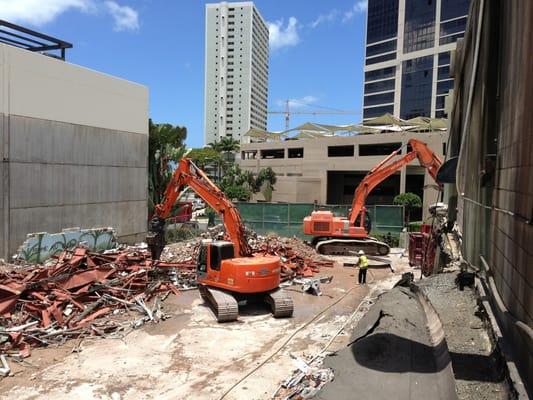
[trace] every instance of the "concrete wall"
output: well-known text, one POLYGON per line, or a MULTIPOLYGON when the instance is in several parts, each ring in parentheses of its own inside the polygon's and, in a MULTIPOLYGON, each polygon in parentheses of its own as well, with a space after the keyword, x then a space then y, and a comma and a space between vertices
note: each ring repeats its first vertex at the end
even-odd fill
MULTIPOLYGON (((256 159, 239 159, 240 166, 244 169, 257 173, 262 168, 271 167, 277 175, 277 181, 273 195, 273 201, 297 203, 299 202, 327 204, 327 171, 350 171, 366 173, 386 157, 386 155, 370 156, 359 156, 358 145, 363 144, 396 143, 406 143, 409 139, 414 138, 426 143, 438 155, 443 158, 443 144, 447 139, 447 133, 406 133, 402 132, 352 136, 346 137, 331 137, 284 141, 278 142, 241 144, 241 152, 257 151, 256 159), (354 145, 354 156, 348 157, 328 157, 328 146, 354 145), (261 159, 260 154, 261 150, 283 149, 285 158, 273 159, 261 159), (304 148, 303 158, 288 158, 288 151, 292 148, 304 148)), ((400 193, 405 192, 407 169, 409 174, 424 174, 425 185, 434 184, 433 178, 421 167, 416 159, 399 172, 400 178, 400 193)), ((438 191, 429 187, 424 189, 423 208, 425 216, 429 205, 437 200, 438 191)), ((256 194, 255 199, 263 200, 262 194, 256 194)), ((246 154, 241 154, 241 158, 246 158, 246 154)), ((402 150, 405 154, 406 147, 402 150)))
POLYGON ((459 194, 457 219, 463 231, 463 253, 469 262, 485 270, 487 284, 505 336, 512 349, 510 356, 517 365, 527 389, 532 393, 533 359, 533 252, 533 136, 533 101, 531 95, 533 91, 533 59, 530 54, 533 44, 533 2, 485 1, 480 19, 480 0, 475 0, 471 9, 471 16, 464 43, 459 47, 455 71, 457 82, 450 134, 452 155, 459 155, 459 165, 457 173, 459 194), (476 30, 482 25, 479 50, 479 61, 477 67, 473 56, 476 43, 476 30), (469 119, 465 120, 471 81, 474 85, 469 119))
POLYGON ((148 91, 146 87, 122 80, 38 54, 0 44, 0 122, 0 152, 2 156, 0 187, 2 192, 0 223, 0 258, 14 253, 28 233, 42 231, 54 232, 69 227, 113 226, 122 240, 140 240, 146 231, 147 198, 148 108, 148 91))

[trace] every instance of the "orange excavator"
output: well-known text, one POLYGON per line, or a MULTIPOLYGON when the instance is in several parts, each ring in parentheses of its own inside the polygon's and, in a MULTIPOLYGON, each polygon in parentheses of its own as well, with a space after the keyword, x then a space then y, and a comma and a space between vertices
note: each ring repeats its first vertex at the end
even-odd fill
POLYGON ((293 300, 287 293, 279 288, 280 278, 280 257, 254 255, 245 237, 245 227, 237 209, 219 188, 190 159, 184 158, 179 163, 165 191, 163 201, 155 207, 155 212, 150 222, 147 240, 154 260, 158 260, 164 247, 165 221, 169 216, 173 206, 187 185, 221 216, 226 229, 226 233, 230 240, 213 241, 208 239, 201 242, 197 262, 197 279, 202 299, 209 304, 219 322, 232 321, 238 319, 238 302, 261 299, 270 305, 274 317, 288 317, 293 315, 293 300))
POLYGON ((401 153, 402 147, 395 151, 368 172, 356 189, 350 212, 347 218, 334 216, 332 212, 323 210, 313 211, 311 215, 304 218, 304 233, 313 236, 312 244, 319 253, 333 255, 351 255, 355 251, 362 250, 371 255, 386 255, 391 251, 387 244, 369 236, 371 228, 371 221, 366 211, 365 204, 367 197, 374 188, 387 178, 416 158, 418 158, 420 165, 428 169, 429 174, 436 180, 437 173, 443 161, 424 143, 415 139, 410 139, 407 144, 412 148, 408 153, 399 158, 394 158, 401 153))

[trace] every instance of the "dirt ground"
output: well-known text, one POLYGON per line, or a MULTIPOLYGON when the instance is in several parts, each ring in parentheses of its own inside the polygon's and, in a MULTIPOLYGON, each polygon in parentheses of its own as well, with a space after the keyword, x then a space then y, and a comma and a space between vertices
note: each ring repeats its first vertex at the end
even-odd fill
MULTIPOLYGON (((395 274, 386 268, 369 269, 368 285, 356 286, 357 269, 343 266, 339 263, 333 268, 323 268, 320 275, 333 275, 333 282, 321 285, 323 296, 319 297, 301 293, 299 285, 289 287, 295 303, 295 314, 291 319, 273 319, 266 308, 256 305, 240 307, 240 317, 237 322, 218 324, 214 319, 210 309, 203 304, 196 290, 184 292, 178 297, 169 297, 164 303, 164 311, 172 317, 158 324, 147 324, 122 339, 86 339, 81 343, 72 340, 59 348, 35 349, 25 366, 10 363, 14 375, 0 381, 0 396, 4 399, 167 399, 218 399, 249 372, 271 356, 291 335, 331 304, 338 302, 311 323, 300 330, 282 350, 227 394, 226 399, 269 399, 278 385, 295 369, 291 355, 300 357, 318 352, 343 325, 369 291, 390 288, 408 267, 406 259, 394 253, 395 274)), ((333 342, 332 347, 339 346, 349 338, 345 332, 333 342)))

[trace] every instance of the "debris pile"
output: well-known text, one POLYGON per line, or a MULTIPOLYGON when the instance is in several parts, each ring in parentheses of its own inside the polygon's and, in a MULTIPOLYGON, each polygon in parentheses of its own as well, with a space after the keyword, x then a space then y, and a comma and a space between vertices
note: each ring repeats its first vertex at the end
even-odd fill
POLYGON ((282 398, 285 400, 296 399, 310 399, 317 395, 321 388, 327 383, 333 381, 334 374, 332 369, 323 367, 323 361, 324 357, 315 357, 308 363, 302 359, 291 356, 296 367, 291 376, 284 381, 273 396, 275 398, 282 398), (278 397, 278 395, 283 388, 283 397, 278 397))
POLYGON ((281 261, 281 280, 285 281, 300 277, 308 278, 314 276, 314 274, 320 272, 320 268, 334 266, 334 262, 324 257, 297 238, 282 238, 275 236, 262 237, 258 236, 256 240, 252 245, 254 252, 279 256, 281 261))
POLYGON ((141 247, 131 247, 119 250, 108 251, 103 254, 94 253, 83 247, 78 247, 71 251, 67 251, 43 265, 0 268, 0 354, 21 358, 29 356, 31 347, 44 346, 61 343, 68 339, 93 335, 107 336, 121 330, 135 328, 149 321, 157 321, 164 318, 161 308, 161 301, 171 293, 178 294, 180 290, 190 289, 196 286, 194 263, 189 261, 171 263, 162 261, 154 263, 149 257, 149 252, 141 247), (132 322, 119 321, 122 310, 140 312, 142 317, 132 322), (111 314, 118 318, 99 318, 111 314), (154 299, 152 307, 147 303, 154 299))
MULTIPOLYGON (((283 282, 297 278, 310 278, 320 271, 321 267, 334 267, 334 262, 317 253, 314 249, 306 244, 298 238, 281 238, 277 236, 262 236, 247 228, 246 235, 247 239, 254 253, 258 254, 267 255, 266 254, 279 256, 281 261, 281 279, 283 282)), ((166 247, 162 254, 161 259, 174 262, 194 262, 198 251, 201 239, 210 239, 217 240, 224 239, 225 235, 225 230, 223 225, 217 225, 201 235, 201 238, 193 239, 183 242, 171 244, 166 247)))

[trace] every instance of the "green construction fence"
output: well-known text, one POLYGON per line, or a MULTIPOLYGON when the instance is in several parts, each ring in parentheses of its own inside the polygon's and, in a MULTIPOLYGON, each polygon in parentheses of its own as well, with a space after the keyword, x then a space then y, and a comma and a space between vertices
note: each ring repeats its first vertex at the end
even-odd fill
MULTIPOLYGON (((305 239, 309 238, 303 234, 303 219, 315 210, 330 210, 337 216, 347 216, 350 206, 348 205, 318 205, 311 203, 285 204, 286 203, 255 203, 239 202, 235 204, 239 211, 246 225, 262 235, 274 234, 287 237, 296 236, 305 239)), ((403 227, 403 206, 389 205, 373 205, 367 207, 372 223, 372 233, 376 234, 399 233, 403 227)))

